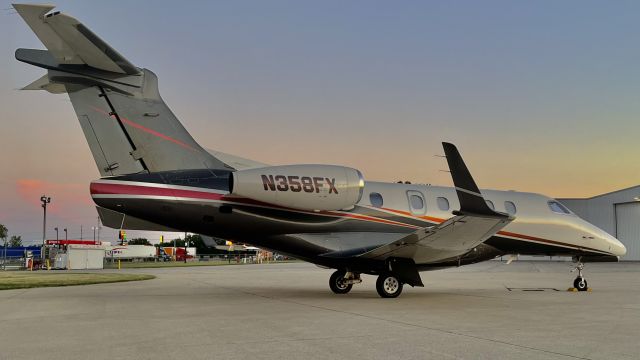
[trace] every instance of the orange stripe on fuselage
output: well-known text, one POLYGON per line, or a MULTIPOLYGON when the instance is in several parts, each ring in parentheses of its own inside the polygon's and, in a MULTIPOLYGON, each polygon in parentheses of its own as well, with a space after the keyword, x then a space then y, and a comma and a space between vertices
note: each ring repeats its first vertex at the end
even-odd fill
POLYGON ((444 219, 428 216, 416 216, 410 213, 410 212, 399 210, 388 208, 380 208, 382 209, 391 212, 407 216, 408 217, 422 219, 422 220, 426 220, 437 223, 441 223, 446 221, 446 219, 444 219))
MULTIPOLYGON (((597 252, 602 253, 606 253, 604 251, 588 247, 571 244, 566 243, 558 241, 541 238, 522 234, 505 231, 499 231, 495 234, 513 237, 518 239, 534 241, 545 243, 552 245, 567 247, 580 250, 588 250, 597 252)), ((388 208, 381 208, 382 209, 394 213, 400 214, 408 217, 421 219, 426 220, 433 222, 441 223, 447 220, 429 216, 416 216, 406 211, 399 210, 388 208)))

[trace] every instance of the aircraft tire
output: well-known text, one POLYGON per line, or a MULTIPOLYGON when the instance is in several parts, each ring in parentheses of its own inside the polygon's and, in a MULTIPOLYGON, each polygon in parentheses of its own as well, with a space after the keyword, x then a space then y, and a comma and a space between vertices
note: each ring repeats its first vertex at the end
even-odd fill
POLYGON ((574 288, 578 290, 579 291, 587 291, 588 289, 587 280, 582 277, 577 277, 574 281, 574 288))
POLYGON ((331 289, 334 293, 339 294, 345 294, 349 292, 352 288, 354 284, 344 284, 342 280, 344 279, 345 271, 337 270, 331 275, 329 283, 331 289))
POLYGON ((403 288, 403 284, 394 274, 390 273, 384 273, 378 276, 376 283, 376 288, 379 295, 383 298, 394 298, 398 297, 401 293, 403 288))

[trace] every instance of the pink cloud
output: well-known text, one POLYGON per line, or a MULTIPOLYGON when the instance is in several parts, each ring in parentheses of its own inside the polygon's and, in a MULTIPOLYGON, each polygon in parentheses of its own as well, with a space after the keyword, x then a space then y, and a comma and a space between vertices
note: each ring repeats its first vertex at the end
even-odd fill
POLYGON ((18 179, 15 184, 17 194, 26 202, 37 207, 40 203, 40 196, 45 195, 53 199, 49 208, 52 213, 63 213, 93 205, 89 192, 88 184, 70 183, 57 183, 34 179, 18 179))

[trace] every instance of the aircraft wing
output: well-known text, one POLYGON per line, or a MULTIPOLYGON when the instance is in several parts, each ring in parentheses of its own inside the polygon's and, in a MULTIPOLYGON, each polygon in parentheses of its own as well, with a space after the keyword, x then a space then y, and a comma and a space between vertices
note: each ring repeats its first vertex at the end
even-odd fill
POLYGON ((492 236, 511 222, 514 218, 505 213, 497 212, 489 208, 486 203, 456 147, 449 143, 442 143, 460 204, 460 210, 452 212, 455 216, 436 226, 419 230, 398 240, 360 254, 356 257, 380 260, 385 260, 389 258, 399 258, 410 259, 417 263, 425 263, 437 261, 463 255, 492 236))
POLYGON ((503 228, 511 221, 507 218, 466 215, 460 215, 450 218, 445 222, 434 227, 421 229, 403 238, 359 255, 359 257, 373 259, 384 260, 390 257, 411 258, 417 263, 422 263, 440 260, 459 255, 463 255, 492 236, 503 228))

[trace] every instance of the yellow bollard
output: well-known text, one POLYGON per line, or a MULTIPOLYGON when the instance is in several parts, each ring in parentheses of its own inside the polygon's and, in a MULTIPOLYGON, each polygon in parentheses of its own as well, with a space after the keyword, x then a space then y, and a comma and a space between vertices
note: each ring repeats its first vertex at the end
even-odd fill
POLYGON ((49 271, 51 270, 50 264, 50 260, 48 259, 46 259, 46 264, 48 272, 49 271))
POLYGON ((118 270, 122 269, 121 268, 121 260, 118 260, 118 270))

